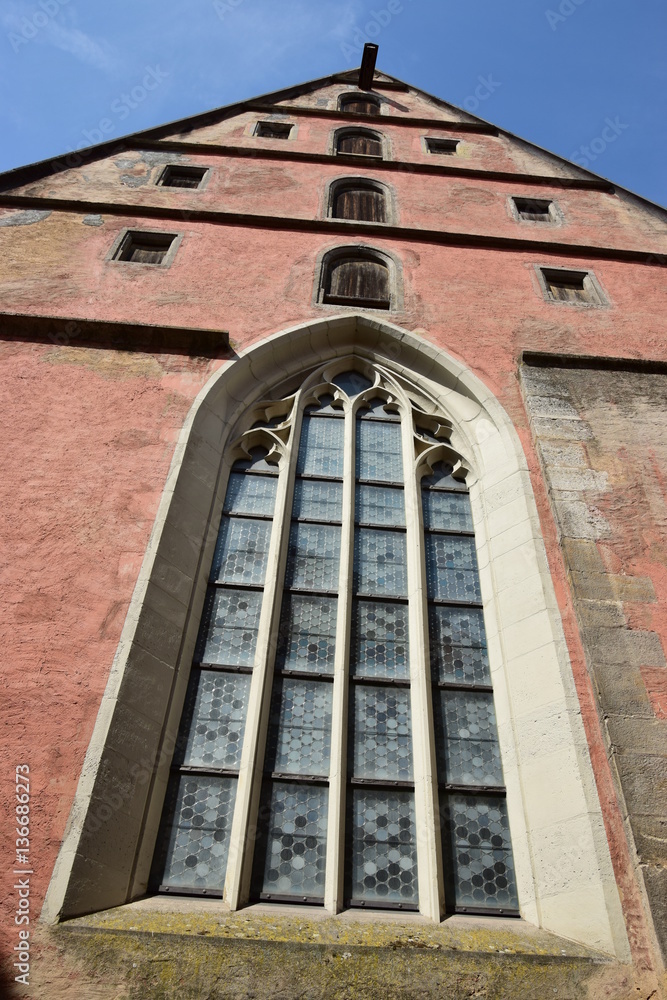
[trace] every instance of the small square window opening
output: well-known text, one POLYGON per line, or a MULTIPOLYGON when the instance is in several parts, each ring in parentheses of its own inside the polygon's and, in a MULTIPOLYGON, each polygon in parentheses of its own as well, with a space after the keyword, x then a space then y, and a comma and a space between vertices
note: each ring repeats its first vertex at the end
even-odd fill
POLYGON ((255 133, 257 137, 277 139, 289 139, 293 126, 289 124, 274 122, 258 122, 255 133))
POLYGON ((447 155, 456 154, 459 140, 453 139, 426 137, 426 146, 429 153, 440 155, 447 155))
POLYGON ((550 222, 555 222, 555 209, 553 203, 549 200, 521 198, 515 198, 514 203, 519 219, 527 221, 550 222))
POLYGON ((186 188, 194 189, 199 188, 206 173, 206 168, 190 166, 176 165, 171 164, 165 167, 158 181, 159 186, 186 188))
POLYGON ((114 260, 136 263, 163 264, 168 252, 177 238, 175 234, 132 231, 126 234, 113 257, 114 260))
POLYGON ((604 301, 598 287, 591 274, 583 272, 560 270, 542 269, 542 273, 548 298, 553 301, 601 305, 604 301))

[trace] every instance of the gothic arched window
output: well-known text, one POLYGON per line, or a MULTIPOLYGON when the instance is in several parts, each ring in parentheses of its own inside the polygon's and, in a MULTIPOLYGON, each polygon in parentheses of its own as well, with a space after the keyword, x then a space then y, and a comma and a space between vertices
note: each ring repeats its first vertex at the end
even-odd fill
POLYGON ((377 182, 356 178, 337 182, 332 186, 330 211, 333 218, 381 223, 388 222, 387 195, 385 187, 377 182))
POLYGON ((347 906, 418 909, 421 896, 438 894, 450 910, 516 913, 517 903, 465 464, 449 443, 451 424, 435 411, 427 415, 413 400, 418 392, 383 368, 347 359, 313 371, 294 392, 255 407, 230 451, 225 501, 154 864, 154 883, 165 891, 226 896, 234 907, 250 899, 317 903, 335 911, 347 906))
POLYGON ((336 132, 334 142, 334 150, 336 154, 344 155, 367 156, 382 158, 383 154, 383 142, 382 137, 379 133, 366 129, 342 129, 336 132))
POLYGON ((347 94, 341 96, 339 102, 339 109, 347 113, 374 115, 380 115, 381 112, 379 100, 371 95, 363 94, 347 94))

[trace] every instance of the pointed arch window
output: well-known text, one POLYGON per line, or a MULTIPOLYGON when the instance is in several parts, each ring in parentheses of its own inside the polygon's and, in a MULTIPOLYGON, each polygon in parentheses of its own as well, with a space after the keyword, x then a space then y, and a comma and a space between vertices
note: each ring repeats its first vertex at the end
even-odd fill
POLYGON ((334 146, 335 154, 383 158, 383 140, 380 133, 367 129, 343 129, 336 132, 334 146))
POLYGON ((232 446, 223 512, 154 864, 154 883, 171 892, 225 896, 234 908, 252 899, 320 904, 336 911, 347 905, 429 910, 423 900, 435 890, 451 910, 512 913, 517 907, 503 778, 497 740, 473 527, 464 462, 449 446, 450 423, 434 410, 428 415, 412 401, 419 393, 385 370, 350 358, 315 370, 292 395, 261 404, 244 418, 247 428, 232 446))
POLYGON ((386 188, 378 183, 357 178, 338 182, 332 186, 331 195, 331 217, 340 219, 384 223, 388 221, 387 198, 386 188))
POLYGON ((378 99, 368 94, 347 94, 341 96, 339 102, 339 107, 341 111, 352 114, 362 114, 379 116, 381 113, 380 103, 378 99))
POLYGON ((346 305, 360 305, 371 308, 390 309, 392 304, 391 285, 391 276, 387 259, 378 252, 354 249, 334 251, 324 258, 322 274, 322 301, 326 303, 346 305))

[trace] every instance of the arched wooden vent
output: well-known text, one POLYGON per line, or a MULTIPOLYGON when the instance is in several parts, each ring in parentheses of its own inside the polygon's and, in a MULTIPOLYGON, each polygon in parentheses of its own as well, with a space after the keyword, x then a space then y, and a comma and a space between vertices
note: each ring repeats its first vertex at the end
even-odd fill
POLYGON ((386 264, 376 257, 359 257, 345 256, 335 258, 327 264, 324 286, 324 301, 329 303, 350 304, 362 304, 369 307, 390 309, 390 292, 389 273, 386 264))
POLYGON ((346 184, 338 185, 334 192, 332 202, 332 217, 341 219, 385 223, 387 218, 385 193, 381 188, 363 184, 346 184))
POLYGON ((350 113, 361 114, 376 115, 380 115, 380 109, 379 102, 372 98, 362 95, 347 95, 340 98, 340 110, 350 113))
POLYGON ((338 135, 336 145, 336 152, 341 154, 382 157, 382 141, 380 136, 376 133, 364 130, 359 130, 352 132, 345 132, 338 135))

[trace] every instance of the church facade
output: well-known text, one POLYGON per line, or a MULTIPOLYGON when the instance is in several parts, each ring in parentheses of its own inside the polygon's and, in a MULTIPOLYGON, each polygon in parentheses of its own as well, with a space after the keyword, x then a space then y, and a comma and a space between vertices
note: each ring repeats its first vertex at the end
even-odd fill
POLYGON ((179 996, 472 996, 660 997, 667 954, 667 579, 665 575, 667 342, 664 334, 666 238, 664 210, 583 169, 375 69, 371 45, 360 68, 12 172, 0 178, 1 320, 5 407, 4 518, 6 806, 16 821, 3 900, 8 989, 20 995, 179 996))

